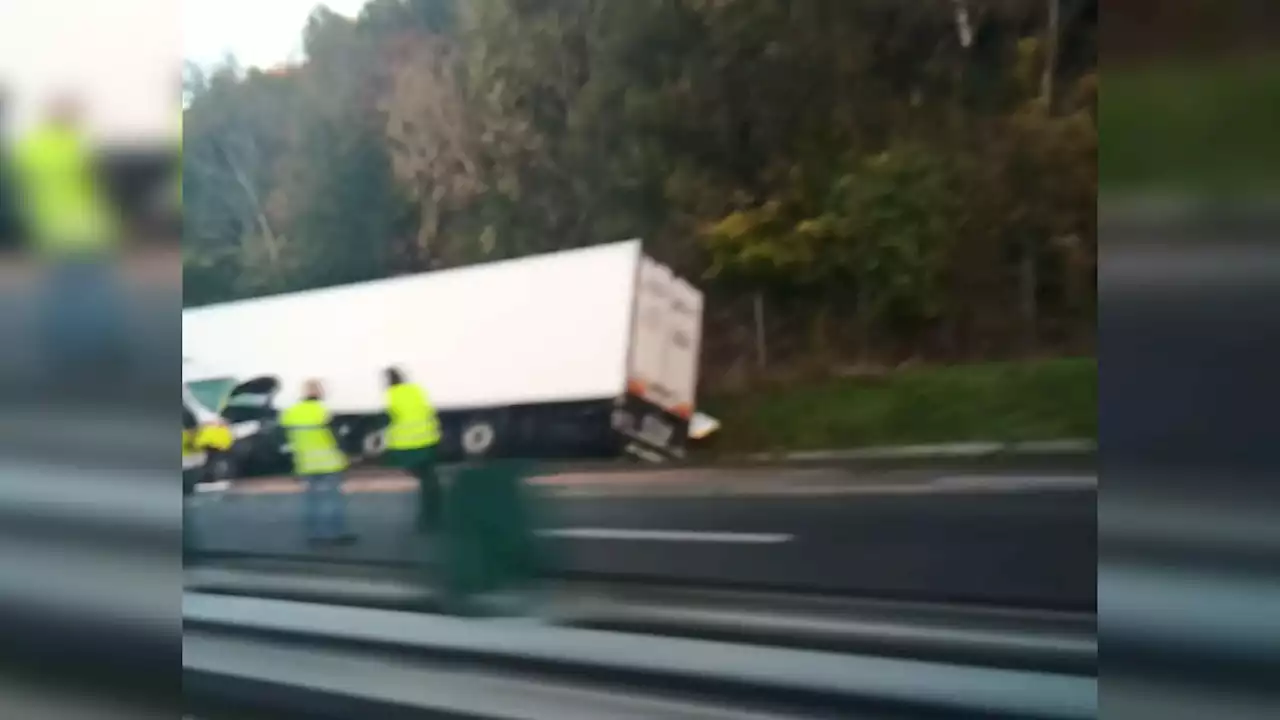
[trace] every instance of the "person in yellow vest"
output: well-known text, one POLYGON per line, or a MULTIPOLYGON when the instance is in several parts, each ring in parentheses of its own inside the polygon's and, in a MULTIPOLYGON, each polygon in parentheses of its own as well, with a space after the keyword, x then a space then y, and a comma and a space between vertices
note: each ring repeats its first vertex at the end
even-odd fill
POLYGON ((96 172, 94 154, 83 124, 83 108, 75 97, 67 95, 55 98, 48 108, 44 120, 18 141, 14 161, 35 250, 54 259, 78 258, 99 260, 110 256, 117 248, 117 222, 96 172))
POLYGON ((426 392, 418 385, 407 381, 402 371, 393 367, 385 370, 386 391, 385 396, 389 421, 385 434, 386 444, 384 459, 390 464, 405 470, 418 480, 418 506, 416 526, 421 533, 432 533, 439 529, 443 502, 441 485, 436 470, 436 447, 440 439, 440 430, 438 418, 426 392))
POLYGON ((347 531, 345 499, 342 486, 348 464, 346 456, 340 448, 331 427, 331 416, 323 402, 323 387, 318 380, 309 380, 304 384, 303 400, 283 412, 280 421, 287 435, 292 454, 295 474, 305 484, 304 507, 305 529, 308 541, 314 543, 349 543, 356 541, 356 535, 347 531))
POLYGON ((49 265, 42 322, 49 359, 46 365, 61 387, 67 378, 95 380, 94 374, 112 376, 111 362, 123 359, 123 310, 113 261, 118 242, 117 221, 97 175, 92 150, 83 126, 81 107, 76 99, 66 95, 53 101, 42 123, 19 140, 14 152, 13 163, 25 228, 33 250, 49 265))

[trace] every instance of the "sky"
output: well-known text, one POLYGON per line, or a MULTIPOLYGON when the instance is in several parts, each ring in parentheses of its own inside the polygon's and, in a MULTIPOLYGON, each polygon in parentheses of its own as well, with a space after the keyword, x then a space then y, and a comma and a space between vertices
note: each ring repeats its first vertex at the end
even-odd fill
POLYGON ((337 13, 354 16, 367 0, 231 0, 182 0, 183 16, 183 57, 202 65, 217 63, 229 52, 235 55, 242 65, 267 68, 287 61, 301 59, 301 32, 311 11, 321 3, 337 13))
POLYGON ((0 88, 7 96, 5 131, 16 134, 29 125, 52 96, 74 91, 86 103, 92 128, 104 139, 114 142, 129 142, 173 134, 182 41, 177 31, 181 6, 171 0, 54 0, 26 1, 0 0, 0 88))
MULTIPOLYGON (((321 0, 0 0, 0 95, 7 97, 0 129, 7 140, 20 135, 38 119, 51 98, 69 91, 78 94, 86 104, 92 133, 110 143, 149 142, 176 134, 175 108, 180 102, 180 81, 183 58, 204 65, 219 62, 230 51, 244 65, 268 68, 301 57, 301 33, 307 17, 321 0)), ((327 0, 323 3, 337 13, 355 16, 366 0, 327 0)))

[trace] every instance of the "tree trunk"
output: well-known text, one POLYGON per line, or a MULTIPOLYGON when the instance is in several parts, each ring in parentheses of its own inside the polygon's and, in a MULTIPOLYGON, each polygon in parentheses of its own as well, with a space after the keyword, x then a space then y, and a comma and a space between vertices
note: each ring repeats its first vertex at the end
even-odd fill
POLYGON ((829 325, 828 319, 829 313, 829 306, 828 302, 821 302, 811 316, 810 331, 810 345, 812 358, 820 363, 825 363, 829 358, 829 339, 828 335, 829 325))
POLYGON ((962 47, 967 50, 972 45, 973 35, 973 31, 968 10, 967 0, 953 0, 954 17, 959 41, 962 47))
POLYGON ((1020 308, 1023 327, 1023 341, 1024 349, 1028 354, 1034 351, 1038 342, 1038 306, 1037 302, 1038 278, 1036 243, 1033 236, 1028 234, 1023 240, 1019 274, 1020 308))
POLYGON ((857 302, 857 315, 859 355, 859 364, 863 366, 869 366, 871 359, 872 323, 871 304, 871 292, 869 283, 861 282, 858 289, 857 302))
POLYGON ((767 340, 765 327, 763 295, 758 292, 754 296, 754 303, 755 339, 758 370, 763 372, 767 367, 767 340))
POLYGON ((1058 43, 1060 16, 1060 0, 1048 0, 1048 16, 1044 49, 1045 55, 1041 81, 1041 96, 1047 112, 1053 105, 1054 77, 1055 72, 1058 43))

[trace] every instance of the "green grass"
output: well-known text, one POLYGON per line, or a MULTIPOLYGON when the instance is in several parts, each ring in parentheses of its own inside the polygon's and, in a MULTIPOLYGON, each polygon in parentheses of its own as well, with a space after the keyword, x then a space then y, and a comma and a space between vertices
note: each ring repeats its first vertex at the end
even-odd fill
POLYGON ((1097 420, 1097 362, 1092 358, 920 368, 898 371, 878 378, 842 378, 785 387, 766 387, 747 393, 708 398, 704 410, 724 423, 714 451, 731 453, 783 450, 832 449, 867 446, 987 440, 1006 441, 1096 437, 1097 420))
POLYGON ((1275 135, 1275 118, 1280 109, 1280 66, 1269 58, 1250 61, 1177 64, 1173 63, 1105 72, 1100 83, 1099 122, 1099 181, 1101 193, 1138 191, 1208 193, 1271 193, 1280 188, 1280 144, 1275 135))

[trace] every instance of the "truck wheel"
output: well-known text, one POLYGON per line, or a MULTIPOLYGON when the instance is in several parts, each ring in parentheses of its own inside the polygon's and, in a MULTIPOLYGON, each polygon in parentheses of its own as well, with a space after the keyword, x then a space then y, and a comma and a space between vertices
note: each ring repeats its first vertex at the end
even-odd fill
POLYGON ((362 440, 361 450, 365 457, 376 457, 382 455, 386 447, 386 434, 384 430, 380 429, 373 429, 365 433, 362 440))
POLYGON ((223 482, 235 479, 238 475, 238 469, 234 458, 230 453, 220 452, 213 452, 208 455, 204 469, 204 482, 223 482))
POLYGON ((482 457, 490 454, 496 444, 496 431, 492 423, 484 419, 475 419, 467 422, 463 429, 461 436, 462 448, 466 456, 482 457))

